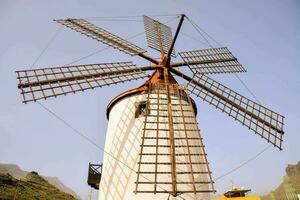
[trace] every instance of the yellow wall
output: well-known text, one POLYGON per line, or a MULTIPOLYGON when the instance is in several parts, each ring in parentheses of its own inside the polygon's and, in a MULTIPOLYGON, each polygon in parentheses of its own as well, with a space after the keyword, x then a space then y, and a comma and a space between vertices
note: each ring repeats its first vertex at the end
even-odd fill
POLYGON ((260 196, 255 196, 241 197, 228 198, 223 196, 224 197, 221 197, 214 200, 261 200, 260 196))

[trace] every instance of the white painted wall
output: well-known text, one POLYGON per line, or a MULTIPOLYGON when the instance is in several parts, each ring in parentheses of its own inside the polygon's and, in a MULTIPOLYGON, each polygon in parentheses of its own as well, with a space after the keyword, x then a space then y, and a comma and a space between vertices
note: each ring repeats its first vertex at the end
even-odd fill
MULTIPOLYGON (((134 193, 136 185, 135 182, 137 178, 136 172, 138 167, 139 154, 140 150, 141 139, 143 132, 144 117, 135 118, 135 103, 142 100, 147 100, 146 94, 139 94, 124 98, 115 104, 112 108, 110 112, 109 120, 105 144, 105 151, 103 159, 103 166, 102 175, 99 192, 99 200, 121 200, 119 199, 132 200, 141 199, 145 200, 164 199, 168 199, 169 194, 159 193, 161 194, 141 193, 134 193)), ((190 193, 181 195, 184 199, 210 199, 209 195, 203 195, 199 194, 195 195, 190 193)), ((171 166, 165 165, 167 166, 160 166, 160 171, 168 171, 171 166)), ((170 199, 183 199, 179 197, 170 197, 170 199)), ((153 190, 153 185, 149 185, 149 190, 153 190)), ((153 170, 150 165, 149 171, 153 170)), ((141 180, 146 177, 142 176, 141 180)), ((187 158, 183 158, 183 160, 187 160, 187 158)), ((163 188, 157 188, 161 190, 163 188)))

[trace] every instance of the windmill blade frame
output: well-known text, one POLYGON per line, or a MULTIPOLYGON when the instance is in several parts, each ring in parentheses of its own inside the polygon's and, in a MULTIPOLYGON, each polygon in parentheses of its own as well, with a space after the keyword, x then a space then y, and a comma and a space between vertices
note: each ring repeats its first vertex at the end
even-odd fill
POLYGON ((133 56, 135 55, 142 54, 146 52, 147 51, 130 42, 114 34, 110 33, 110 32, 91 23, 86 20, 82 19, 57 19, 59 20, 54 20, 54 21, 74 30, 94 39, 99 41, 110 46, 133 56))
POLYGON ((230 116, 282 151, 284 116, 277 113, 241 95, 207 76, 207 74, 246 72, 235 56, 225 47, 179 52, 183 62, 171 62, 171 57, 176 55, 174 49, 185 15, 182 14, 173 38, 171 28, 149 17, 144 16, 144 24, 149 48, 150 47, 161 52, 161 58, 150 57, 144 49, 83 19, 60 19, 55 21, 86 36, 133 56, 137 55, 151 62, 150 66, 138 67, 131 62, 105 63, 54 67, 16 71, 18 82, 18 87, 25 103, 72 93, 149 77, 144 71, 155 70, 148 80, 141 86, 123 93, 112 100, 107 109, 107 116, 109 120, 107 131, 108 138, 105 143, 103 162, 104 172, 100 175, 99 194, 101 199, 139 199, 145 196, 136 193, 149 193, 156 194, 159 199, 174 197, 186 197, 194 199, 210 199, 210 192, 215 192, 214 183, 197 119, 197 107, 189 93, 198 97, 230 116), (193 73, 193 78, 186 75, 175 69, 175 67, 188 66, 193 73), (188 81, 187 85, 180 85, 171 74, 176 75, 188 81))
MULTIPOLYGON (((146 35, 147 42, 149 47, 158 51, 162 53, 168 53, 173 41, 172 32, 170 27, 160 22, 149 17, 144 15, 143 18, 146 35)), ((172 51, 171 56, 176 57, 176 54, 174 49, 172 49, 172 51)))
POLYGON ((255 133, 257 134, 282 151, 282 138, 284 134, 283 128, 284 122, 284 116, 281 115, 241 95, 234 91, 203 74, 195 73, 193 78, 191 78, 174 69, 171 69, 172 72, 180 76, 189 81, 187 89, 189 92, 195 95, 205 101, 214 106, 218 109, 232 117, 243 125, 247 127, 255 133))
POLYGON ((93 89, 97 87, 101 87, 128 81, 140 79, 148 77, 148 75, 131 62, 119 62, 117 63, 109 63, 95 64, 81 65, 57 67, 16 71, 18 81, 19 79, 18 87, 23 98, 23 103, 25 103, 42 99, 47 99, 51 97, 55 97, 61 95, 65 95, 71 93, 75 93, 79 91, 83 91, 89 89, 93 89))
POLYGON ((185 62, 182 64, 188 65, 191 70, 194 73, 206 74, 227 73, 237 73, 246 72, 246 71, 243 67, 228 49, 227 47, 221 47, 219 48, 214 48, 198 50, 189 51, 183 52, 179 52, 179 54, 183 60, 185 62))

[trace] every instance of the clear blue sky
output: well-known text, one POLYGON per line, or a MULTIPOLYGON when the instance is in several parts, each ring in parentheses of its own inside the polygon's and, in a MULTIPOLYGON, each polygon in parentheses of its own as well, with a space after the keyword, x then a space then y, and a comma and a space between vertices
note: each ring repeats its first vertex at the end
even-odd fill
MULTIPOLYGON (((238 185, 252 188, 254 193, 264 193, 275 187, 280 182, 287 164, 300 161, 300 136, 299 132, 300 120, 299 104, 300 100, 300 2, 296 0, 253 0, 249 1, 227 0, 201 0, 197 1, 187 0, 146 1, 136 0, 117 1, 77 0, 56 0, 48 1, 28 0, 24 1, 10 0, 0 0, 0 88, 1 92, 0 117, 0 163, 16 163, 25 170, 35 170, 44 175, 57 177, 83 197, 87 198, 89 191, 86 181, 88 162, 101 162, 103 153, 79 136, 48 113, 37 104, 31 103, 26 105, 22 104, 16 87, 15 70, 29 69, 48 41, 59 27, 52 19, 72 17, 76 18, 95 17, 184 13, 221 43, 232 51, 248 71, 240 76, 261 102, 268 107, 286 116, 285 127, 284 148, 281 152, 274 148, 269 149, 257 159, 235 172, 216 182, 216 189, 221 193, 231 186, 231 181, 238 185)), ((268 144, 230 118, 197 99, 198 117, 209 157, 214 178, 219 176, 234 168, 265 148, 268 144)), ((106 107, 111 98, 123 91, 140 85, 143 81, 138 81, 127 84, 94 90, 49 100, 43 103, 99 145, 104 146, 107 122, 105 114, 106 107)), ((104 47, 104 45, 70 30, 63 29, 54 42, 38 61, 36 67, 58 66, 63 65, 104 47)), ((143 31, 143 22, 112 22, 98 21, 94 23, 126 38, 143 31)), ((96 63, 133 60, 140 65, 149 63, 110 49, 84 60, 78 63, 96 63)), ((214 75, 214 78, 251 99, 252 97, 234 75, 228 74, 214 75)), ((180 35, 176 50, 185 50, 206 48, 206 46, 180 35)), ((190 24, 185 23, 182 31, 198 39, 203 40, 190 24)), ((144 34, 132 41, 142 47, 147 49, 144 34)), ((169 17, 160 17, 159 20, 166 21, 169 17)), ((174 20, 169 26, 177 26, 174 20)))

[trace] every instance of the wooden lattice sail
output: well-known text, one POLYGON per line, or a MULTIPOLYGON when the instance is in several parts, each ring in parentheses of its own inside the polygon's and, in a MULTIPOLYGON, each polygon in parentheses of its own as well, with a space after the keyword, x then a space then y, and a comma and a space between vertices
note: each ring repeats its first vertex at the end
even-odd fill
POLYGON ((131 62, 119 62, 55 67, 21 70, 16 71, 18 82, 18 87, 24 103, 41 100, 104 86, 109 86, 130 81, 149 77, 146 71, 155 71, 141 87, 128 91, 120 95, 108 106, 107 115, 109 119, 106 138, 99 194, 101 200, 134 199, 150 200, 155 199, 167 199, 171 195, 176 199, 209 199, 208 194, 214 191, 213 182, 196 117, 196 107, 191 98, 187 93, 192 94, 225 113, 279 149, 282 150, 284 117, 276 112, 241 95, 209 77, 210 74, 240 73, 246 71, 227 47, 214 48, 179 52, 182 61, 170 61, 175 55, 174 46, 186 15, 181 15, 174 37, 169 26, 147 16, 143 17, 148 46, 160 52, 161 58, 157 59, 135 44, 91 23, 84 19, 61 19, 55 21, 75 31, 132 56, 138 56, 150 62, 149 66, 138 67, 131 62), (176 69, 187 65, 193 75, 192 77, 176 69), (178 84, 173 75, 187 81, 187 88, 178 84))
POLYGON ((120 62, 118 63, 106 63, 98 64, 80 65, 72 66, 54 67, 38 69, 16 71, 18 81, 19 81, 18 87, 23 98, 24 103, 41 99, 45 99, 58 96, 96 88, 138 79, 148 77, 142 70, 138 68, 131 62, 120 62))
MULTIPOLYGON (((167 54, 171 46, 173 38, 172 35, 171 29, 170 27, 155 20, 147 16, 143 16, 144 23, 147 41, 149 47, 154 49, 160 52, 167 54)), ((175 50, 173 49, 171 54, 174 58, 176 55, 175 50)))
POLYGON ((135 193, 169 193, 174 196, 185 193, 199 193, 214 192, 213 184, 203 143, 200 133, 195 115, 195 111, 191 99, 185 91, 183 86, 176 84, 155 83, 150 85, 147 97, 147 105, 142 137, 141 142, 140 155, 138 165, 136 188, 135 193))

